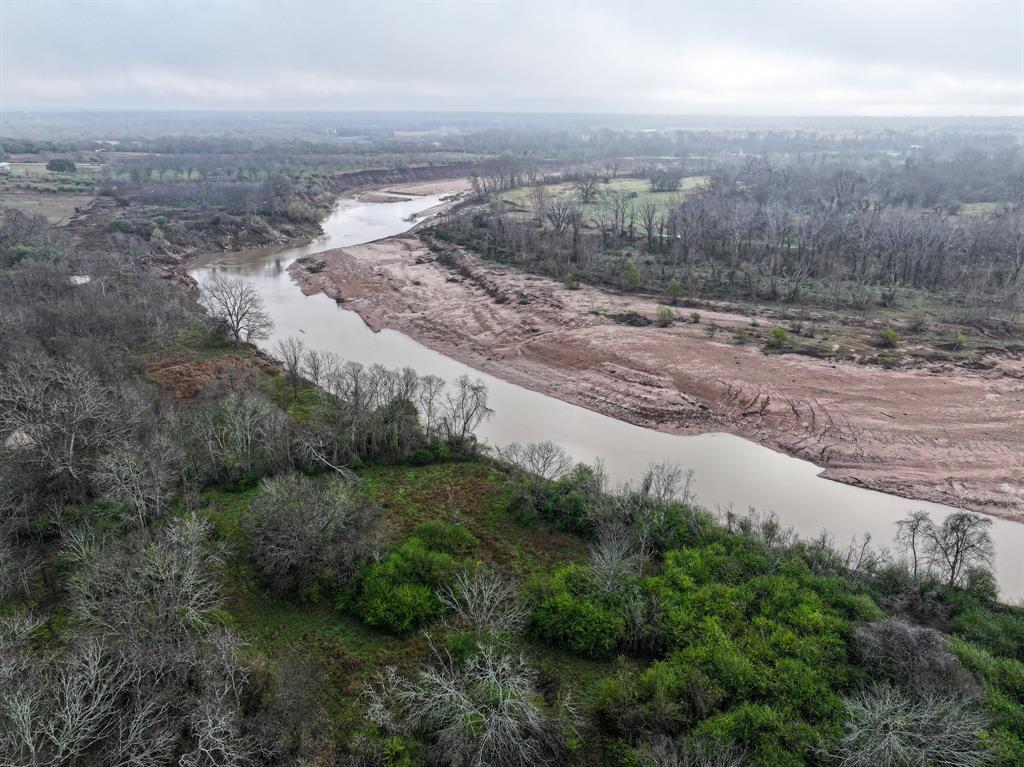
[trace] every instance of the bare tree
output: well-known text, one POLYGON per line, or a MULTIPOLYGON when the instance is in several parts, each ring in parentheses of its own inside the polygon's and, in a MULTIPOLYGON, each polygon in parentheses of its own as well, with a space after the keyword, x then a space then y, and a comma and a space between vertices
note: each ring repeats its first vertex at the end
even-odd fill
POLYGON ((247 342, 267 338, 273 328, 273 324, 263 305, 262 298, 252 284, 243 280, 230 279, 221 275, 216 275, 203 285, 201 301, 212 317, 226 328, 236 343, 247 342))
POLYGON ((979 567, 991 569, 994 559, 993 541, 989 531, 993 524, 992 519, 967 512, 954 512, 946 517, 940 526, 932 525, 925 529, 925 550, 930 562, 937 567, 949 586, 960 585, 969 570, 979 567))
POLYGON ((190 458, 198 463, 197 469, 205 476, 231 480, 244 476, 258 466, 274 465, 282 450, 286 449, 288 421, 284 413, 258 391, 244 386, 231 390, 192 415, 188 436, 197 442, 190 458))
POLYGON ((560 447, 549 441, 524 444, 512 443, 497 450, 497 457, 518 472, 528 474, 546 481, 554 481, 568 474, 573 468, 574 464, 570 456, 560 447))
POLYGON ((488 640, 513 638, 521 634, 529 613, 518 597, 518 588, 515 582, 507 580, 493 570, 479 568, 472 571, 467 569, 456 575, 452 582, 441 589, 438 596, 442 604, 449 613, 447 621, 458 628, 469 628, 479 643, 488 640))
POLYGON ((945 636, 935 629, 912 625, 894 618, 859 625, 853 635, 853 649, 860 665, 868 670, 873 679, 885 678, 918 696, 939 695, 951 695, 966 698, 977 698, 980 691, 972 675, 961 666, 945 636))
MULTIPOLYGON (((306 351, 303 342, 294 336, 278 341, 274 347, 274 352, 284 365, 286 379, 290 385, 295 386, 299 384, 306 366, 306 351)), ((313 364, 314 369, 319 377, 321 362, 321 356, 317 355, 313 364)))
POLYGON ((645 497, 659 503, 665 503, 676 501, 686 504, 692 503, 694 499, 692 488, 694 474, 692 470, 686 470, 678 464, 668 461, 650 464, 639 485, 639 492, 645 497))
POLYGON ((459 665, 446 657, 408 678, 401 677, 394 668, 386 669, 368 691, 368 719, 386 730, 413 733, 428 741, 435 763, 452 767, 529 767, 554 763, 564 753, 568 737, 575 732, 575 715, 564 700, 552 715, 542 709, 534 675, 521 656, 508 654, 486 646, 459 665))
POLYGON ((846 718, 843 732, 831 755, 840 767, 905 767, 909 765, 942 765, 946 767, 980 767, 990 763, 991 757, 981 735, 989 724, 987 717, 971 705, 955 698, 913 698, 892 687, 882 685, 845 700, 846 718))
POLYGON ((257 568, 276 592, 285 593, 321 582, 329 587, 337 587, 373 554, 375 543, 373 533, 379 511, 353 483, 336 482, 324 483, 295 473, 264 480, 259 494, 241 516, 240 523, 248 536, 250 554, 257 568))
POLYGON ((654 238, 657 231, 657 223, 658 215, 661 209, 659 205, 653 200, 646 200, 640 204, 639 213, 649 249, 654 249, 654 238))
POLYGON ((579 180, 576 185, 576 192, 581 203, 588 204, 595 201, 600 195, 600 187, 596 176, 589 174, 579 180))
POLYGON ((325 386, 328 379, 336 375, 341 363, 340 359, 334 352, 321 352, 311 348, 305 354, 302 365, 302 374, 311 381, 315 387, 325 386))
POLYGON ((0 369, 0 433, 6 437, 0 445, 0 453, 15 451, 19 460, 27 459, 40 465, 44 472, 51 477, 65 477, 77 481, 83 479, 83 466, 95 451, 125 439, 144 406, 133 391, 116 389, 100 382, 97 377, 78 365, 45 359, 10 359, 7 365, 0 369), (12 441, 10 434, 18 435, 12 441))
POLYGON ((0 705, 0 756, 7 765, 60 766, 74 763, 103 740, 117 723, 120 701, 137 680, 137 670, 127 656, 114 652, 95 639, 83 639, 67 653, 29 660, 23 655, 26 665, 16 679, 7 680, 0 705))
POLYGON ((93 474, 93 480, 105 499, 124 506, 133 513, 141 526, 164 510, 173 495, 178 474, 178 457, 176 449, 166 438, 159 436, 144 446, 134 441, 126 441, 100 456, 93 474))
POLYGON ((634 543, 629 531, 616 524, 605 524, 599 529, 598 540, 590 548, 589 569, 595 581, 602 590, 611 593, 618 592, 630 586, 640 571, 640 564, 634 548, 634 543))
POLYGON ((93 539, 88 533, 70 534, 65 543, 64 559, 76 568, 68 581, 72 615, 84 625, 100 633, 124 641, 142 645, 145 640, 172 641, 209 625, 210 612, 220 604, 219 579, 218 574, 221 561, 217 553, 208 549, 209 523, 200 517, 191 515, 169 524, 152 541, 140 546, 130 540, 113 543, 93 539))
POLYGON ((27 594, 30 570, 13 540, 13 532, 10 525, 1 525, 0 530, 0 601, 6 600, 14 594, 19 587, 27 594))
POLYGON ((872 544, 872 537, 868 532, 859 537, 854 536, 842 554, 844 567, 850 575, 866 581, 874 577, 885 566, 889 563, 889 555, 886 549, 876 549, 872 544))
POLYGON ((651 172, 649 178, 651 190, 655 192, 665 192, 678 191, 684 173, 678 169, 656 169, 651 172))
POLYGON ((927 531, 931 530, 933 524, 929 514, 921 509, 917 511, 909 512, 905 518, 897 522, 897 532, 895 539, 909 553, 911 560, 912 574, 914 578, 918 577, 924 554, 923 547, 927 531))
POLYGON ((556 234, 561 235, 565 233, 570 224, 570 220, 575 210, 577 209, 572 200, 560 197, 554 199, 549 202, 546 208, 546 215, 552 226, 556 234))
POLYGON ((540 223, 545 219, 551 195, 544 183, 539 183, 532 186, 530 190, 530 195, 531 205, 535 219, 540 223))
POLYGON ((481 423, 492 415, 493 411, 487 405, 487 388, 481 380, 473 381, 464 374, 455 380, 455 391, 447 393, 443 407, 443 421, 445 430, 449 439, 458 442, 465 442, 472 436, 474 431, 481 423))
POLYGON ((441 396, 446 385, 444 380, 434 375, 427 375, 420 378, 420 383, 418 393, 418 405, 423 418, 423 427, 428 439, 432 439, 435 435, 439 425, 441 405, 441 396))
POLYGON ((642 743, 640 747, 641 759, 640 763, 645 767, 749 767, 751 763, 741 749, 722 743, 697 741, 692 743, 663 736, 642 743))
POLYGON ((240 711, 237 707, 221 705, 219 701, 205 701, 192 710, 189 720, 189 728, 194 747, 179 758, 178 767, 233 767, 253 763, 253 744, 246 736, 240 711))

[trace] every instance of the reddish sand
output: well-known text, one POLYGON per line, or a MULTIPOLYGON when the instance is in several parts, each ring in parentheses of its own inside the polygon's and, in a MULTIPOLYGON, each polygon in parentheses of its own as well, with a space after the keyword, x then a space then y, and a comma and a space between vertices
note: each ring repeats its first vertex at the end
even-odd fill
POLYGON ((326 265, 315 275, 298 264, 291 269, 306 293, 324 292, 360 314, 373 329, 394 328, 441 352, 501 378, 626 421, 674 433, 731 432, 824 466, 826 477, 912 498, 928 499, 1024 522, 1024 384, 1021 361, 1000 360, 992 370, 936 369, 896 370, 789 354, 766 354, 754 345, 736 346, 724 332, 708 339, 705 324, 740 325, 749 317, 704 311, 702 324, 678 323, 668 328, 625 326, 591 312, 636 310, 653 318, 657 304, 652 299, 585 288, 574 292, 551 280, 523 274, 458 254, 455 267, 440 264, 414 233, 356 247, 328 251, 315 257, 326 265))

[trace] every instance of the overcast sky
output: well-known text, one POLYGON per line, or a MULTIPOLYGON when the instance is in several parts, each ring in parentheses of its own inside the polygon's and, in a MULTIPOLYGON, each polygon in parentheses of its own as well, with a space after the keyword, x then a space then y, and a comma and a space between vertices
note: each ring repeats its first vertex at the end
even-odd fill
POLYGON ((0 0, 0 108, 383 109, 769 115, 1024 115, 1024 0, 993 2, 795 2, 605 3, 593 2, 448 3, 203 1, 63 2, 0 0))

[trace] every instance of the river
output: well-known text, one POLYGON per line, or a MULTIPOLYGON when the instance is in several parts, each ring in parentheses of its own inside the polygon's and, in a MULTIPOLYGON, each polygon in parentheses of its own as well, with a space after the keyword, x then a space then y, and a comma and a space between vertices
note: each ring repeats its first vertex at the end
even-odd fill
MULTIPOLYGON (((439 204, 441 196, 426 196, 398 202, 376 203, 343 200, 324 224, 325 236, 304 246, 213 254, 193 261, 189 272, 200 284, 216 272, 243 278, 256 286, 276 327, 264 344, 269 350, 279 338, 300 337, 308 348, 333 351, 348 360, 391 367, 411 366, 421 374, 434 374, 451 381, 465 372, 486 382, 494 416, 478 430, 478 436, 492 444, 549 440, 565 448, 577 461, 603 460, 614 483, 639 477, 650 463, 668 460, 693 470, 697 501, 712 510, 730 507, 741 513, 751 507, 774 512, 785 525, 810 538, 826 529, 839 547, 862 533, 870 533, 876 545, 890 545, 897 520, 911 510, 924 509, 938 519, 955 510, 948 506, 907 499, 823 479, 818 466, 729 434, 676 436, 625 423, 487 375, 434 351, 393 330, 371 331, 356 313, 342 308, 325 295, 304 296, 286 270, 299 257, 338 247, 351 246, 399 234, 414 225, 410 218, 439 204)), ((997 576, 1003 600, 1018 602, 1024 597, 1024 525, 993 518, 997 576)))

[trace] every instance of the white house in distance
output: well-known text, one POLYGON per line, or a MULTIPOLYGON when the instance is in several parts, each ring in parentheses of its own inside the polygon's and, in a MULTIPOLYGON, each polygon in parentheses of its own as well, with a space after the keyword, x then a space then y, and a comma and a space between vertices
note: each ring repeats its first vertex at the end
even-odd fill
POLYGON ((11 171, 10 166, 8 162, 0 162, 0 175, 8 175, 11 171))

